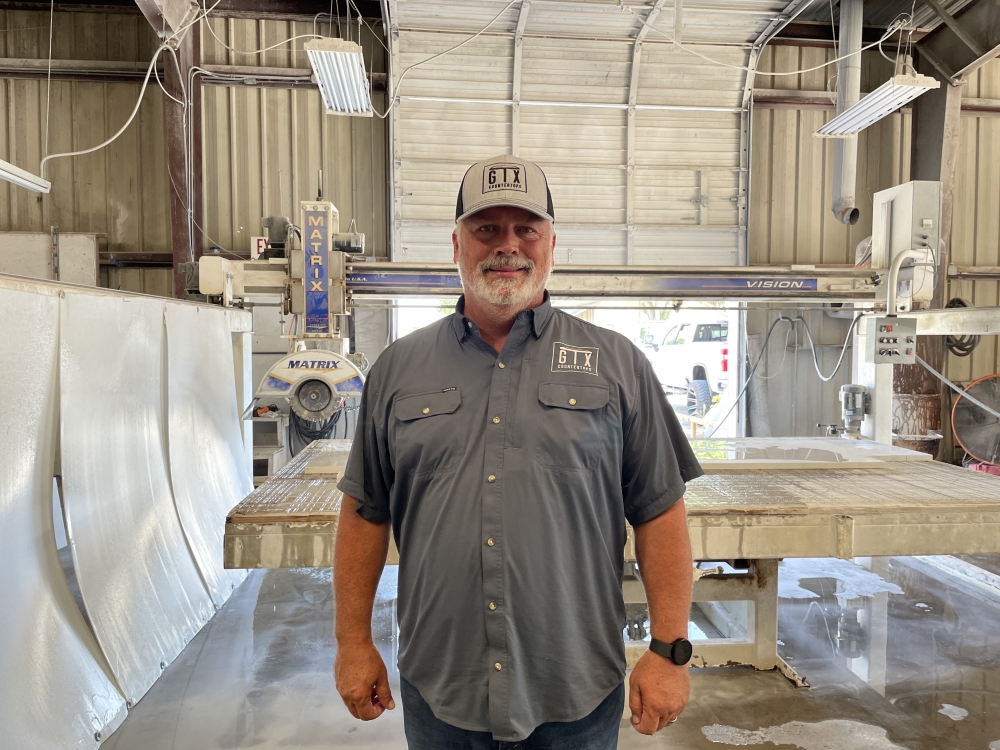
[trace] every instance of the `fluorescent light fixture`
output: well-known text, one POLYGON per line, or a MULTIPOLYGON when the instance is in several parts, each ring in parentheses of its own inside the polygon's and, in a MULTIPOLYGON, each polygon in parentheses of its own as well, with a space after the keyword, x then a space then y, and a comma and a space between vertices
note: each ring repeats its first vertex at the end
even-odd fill
POLYGON ((821 137, 848 137, 857 133, 900 108, 928 90, 939 88, 940 83, 933 77, 916 74, 912 76, 906 75, 897 75, 828 122, 813 135, 821 137))
POLYGON ((34 175, 14 165, 0 159, 0 178, 7 181, 36 192, 45 193, 49 193, 51 186, 50 182, 34 175))
POLYGON ((370 117, 373 113, 361 45, 341 39, 320 39, 307 42, 304 46, 307 53, 328 114, 338 114, 370 117))

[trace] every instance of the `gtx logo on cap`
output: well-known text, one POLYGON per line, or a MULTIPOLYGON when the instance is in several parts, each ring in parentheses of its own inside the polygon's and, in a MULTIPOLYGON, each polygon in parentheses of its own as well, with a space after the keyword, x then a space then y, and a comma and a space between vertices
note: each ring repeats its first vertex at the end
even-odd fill
POLYGON ((515 190, 527 193, 526 181, 523 166, 518 164, 498 163, 485 166, 484 170, 483 187, 483 193, 499 190, 515 190))

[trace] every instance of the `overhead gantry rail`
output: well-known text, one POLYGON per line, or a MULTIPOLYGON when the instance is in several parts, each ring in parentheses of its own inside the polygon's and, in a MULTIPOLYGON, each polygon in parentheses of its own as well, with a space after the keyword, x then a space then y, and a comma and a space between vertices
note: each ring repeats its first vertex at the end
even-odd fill
MULTIPOLYGON (((621 299, 720 300, 858 302, 884 300, 885 292, 877 270, 850 267, 778 266, 758 267, 569 266, 555 267, 546 287, 555 297, 621 299)), ((461 293, 461 282, 455 265, 385 262, 347 262, 346 285, 350 297, 374 299, 414 296, 429 297, 456 296, 461 293)))

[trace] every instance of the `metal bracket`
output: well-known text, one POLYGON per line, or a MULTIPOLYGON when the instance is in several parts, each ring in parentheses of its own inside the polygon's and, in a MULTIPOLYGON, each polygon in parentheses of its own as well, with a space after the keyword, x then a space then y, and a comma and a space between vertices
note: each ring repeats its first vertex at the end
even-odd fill
POLYGON ((53 281, 60 281, 60 256, 59 233, 58 226, 50 226, 51 248, 52 274, 53 281))

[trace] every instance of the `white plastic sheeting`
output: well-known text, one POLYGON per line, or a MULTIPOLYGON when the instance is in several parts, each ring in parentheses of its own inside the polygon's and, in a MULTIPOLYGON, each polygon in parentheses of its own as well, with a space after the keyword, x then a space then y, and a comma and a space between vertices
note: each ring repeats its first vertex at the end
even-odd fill
POLYGON ((41 750, 97 747, 99 737, 106 737, 122 722, 126 703, 101 665, 104 659, 70 592, 57 555, 51 508, 57 420, 59 297, 39 295, 11 288, 0 288, 0 366, 0 379, 13 399, 5 409, 0 441, 0 615, 0 746, 41 750))
POLYGON ((171 493, 166 457, 164 401, 164 301, 153 298, 67 294, 61 305, 61 448, 65 515, 82 597, 96 636, 128 701, 137 702, 214 612, 213 604, 186 543, 171 493))
POLYGON ((182 527, 216 607, 220 607, 247 575, 243 570, 225 570, 223 564, 223 541, 226 513, 253 490, 240 431, 230 327, 225 311, 192 306, 170 305, 166 307, 169 465, 175 500, 182 527))

